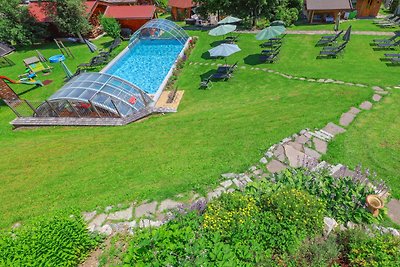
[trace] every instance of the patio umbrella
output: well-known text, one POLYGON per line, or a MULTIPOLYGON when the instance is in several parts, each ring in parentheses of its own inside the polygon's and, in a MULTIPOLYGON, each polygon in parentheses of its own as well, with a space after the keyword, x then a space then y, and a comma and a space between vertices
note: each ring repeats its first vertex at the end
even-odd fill
POLYGON ((227 24, 234 23, 242 21, 242 19, 230 16, 227 17, 218 22, 218 24, 227 24))
POLYGON ((269 26, 261 31, 256 35, 256 39, 259 40, 265 40, 269 39, 274 38, 281 34, 286 30, 285 27, 281 26, 269 26))
POLYGON ((63 61, 60 61, 60 63, 65 73, 67 78, 69 79, 72 78, 73 74, 72 73, 68 68, 63 61))
POLYGON ((343 37, 344 42, 345 41, 349 41, 350 40, 351 32, 351 24, 346 31, 343 37))
POLYGON ((270 26, 285 26, 285 22, 281 20, 276 20, 272 22, 271 21, 270 26))
POLYGON ((209 50, 207 51, 209 52, 211 57, 217 57, 221 56, 222 57, 226 57, 242 50, 235 44, 222 44, 209 50))
POLYGON ((91 52, 93 53, 97 50, 97 46, 89 41, 90 40, 84 39, 85 42, 91 52))
POLYGON ((213 36, 217 36, 226 35, 228 33, 232 32, 236 30, 236 25, 223 24, 225 25, 221 25, 211 30, 210 29, 209 35, 213 36))

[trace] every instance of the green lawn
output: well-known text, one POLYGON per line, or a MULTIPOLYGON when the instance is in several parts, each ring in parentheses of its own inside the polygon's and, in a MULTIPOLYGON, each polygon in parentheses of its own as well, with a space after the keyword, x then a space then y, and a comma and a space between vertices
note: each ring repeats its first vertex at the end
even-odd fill
MULTIPOLYGON (((254 34, 241 34, 238 44, 242 51, 229 57, 229 62, 234 62, 239 61, 239 64, 244 64, 251 67, 267 67, 284 73, 312 78, 328 78, 341 80, 349 82, 369 84, 370 85, 384 85, 391 86, 399 84, 400 66, 390 67, 379 59, 388 51, 374 51, 370 44, 373 39, 380 37, 353 35, 351 40, 342 56, 337 59, 316 59, 321 47, 314 47, 320 36, 316 35, 287 35, 279 56, 281 59, 274 64, 259 64, 258 60, 261 49, 259 46, 262 42, 255 39, 254 34)), ((207 50, 216 45, 221 38, 208 36, 206 32, 199 31, 191 33, 200 36, 203 40, 207 37, 206 41, 200 41, 197 47, 202 53, 197 53, 190 58, 191 61, 224 63, 223 59, 216 60, 210 59, 207 50)))
POLYGON ((383 102, 376 105, 371 111, 360 114, 357 118, 354 124, 350 126, 346 134, 341 135, 330 144, 327 159, 333 162, 339 162, 354 166, 360 163, 365 167, 377 172, 380 178, 383 178, 393 190, 393 194, 396 198, 400 198, 400 174, 399 170, 400 162, 400 114, 399 110, 400 94, 400 90, 393 90, 391 95, 384 98, 383 102))
MULTIPOLYGON (((384 28, 380 27, 373 23, 373 20, 369 19, 355 19, 353 20, 342 20, 340 24, 340 29, 345 30, 346 30, 349 25, 352 25, 352 30, 355 31, 361 31, 392 32, 400 29, 400 27, 390 28, 384 28)), ((321 24, 310 24, 302 22, 303 23, 296 23, 292 26, 288 28, 291 30, 326 30, 333 31, 334 27, 334 23, 326 24, 327 23, 321 24)))
MULTIPOLYGON (((354 36, 343 58, 332 60, 315 60, 320 48, 313 47, 319 36, 287 36, 278 63, 259 65, 256 61, 260 49, 254 35, 242 34, 238 44, 243 50, 227 59, 231 63, 237 61, 247 69, 239 68, 232 79, 227 82, 215 82, 212 90, 197 90, 200 79, 210 76, 215 66, 186 65, 178 80, 178 88, 186 91, 178 113, 161 116, 153 116, 147 120, 122 127, 83 128, 65 127, 43 128, 28 130, 12 131, 9 123, 14 117, 13 113, 4 106, 0 106, 0 135, 3 153, 0 157, 1 181, 3 185, 0 189, 0 227, 5 227, 16 221, 68 207, 75 207, 81 210, 90 210, 108 205, 146 199, 161 199, 192 190, 200 191, 217 183, 220 174, 226 172, 241 172, 257 161, 270 145, 304 128, 322 127, 329 121, 337 122, 340 114, 372 96, 372 89, 329 84, 318 84, 286 79, 263 71, 251 70, 251 67, 267 67, 291 74, 317 78, 330 78, 353 82, 390 85, 397 84, 400 68, 388 67, 378 59, 384 53, 373 51, 368 43, 374 37, 364 36, 354 36)), ((31 100, 43 100, 62 86, 64 73, 56 64, 53 73, 48 76, 38 75, 41 80, 54 80, 50 85, 32 90, 29 86, 20 85, 12 87, 25 98, 31 100)), ((209 59, 205 51, 216 45, 219 38, 209 37, 206 32, 194 31, 189 33, 201 37, 188 62, 200 62, 221 63, 225 61, 209 59)), ((23 72, 22 59, 36 54, 26 49, 14 53, 9 57, 18 65, 0 69, 1 73, 15 79, 17 75, 23 72)), ((71 47, 77 59, 66 62, 73 72, 79 63, 86 62, 93 56, 84 44, 71 47)), ((58 53, 53 44, 39 48, 47 57, 58 53)), ((110 39, 102 38, 95 43, 100 46, 106 46, 110 39)), ((395 162, 387 162, 395 167, 395 162)))

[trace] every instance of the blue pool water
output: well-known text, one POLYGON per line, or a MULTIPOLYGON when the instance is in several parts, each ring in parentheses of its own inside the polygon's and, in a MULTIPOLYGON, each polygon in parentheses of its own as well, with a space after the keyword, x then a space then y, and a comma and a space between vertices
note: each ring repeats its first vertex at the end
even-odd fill
POLYGON ((156 93, 158 89, 176 60, 183 47, 183 45, 177 40, 141 40, 133 46, 116 62, 106 71, 106 73, 117 76, 130 82, 136 85, 144 91, 150 94, 156 93))

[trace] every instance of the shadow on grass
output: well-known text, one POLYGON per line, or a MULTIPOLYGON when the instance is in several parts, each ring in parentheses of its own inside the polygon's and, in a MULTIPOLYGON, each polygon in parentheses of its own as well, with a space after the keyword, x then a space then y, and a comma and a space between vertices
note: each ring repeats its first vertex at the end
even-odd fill
POLYGON ((248 65, 258 65, 263 63, 260 60, 260 54, 253 54, 246 56, 244 59, 244 63, 248 65))
POLYGON ((207 72, 200 75, 201 81, 211 78, 211 77, 215 72, 216 74, 216 70, 214 69, 208 71, 207 72))
POLYGON ((19 96, 23 96, 23 95, 28 93, 40 87, 37 85, 32 87, 31 88, 26 90, 22 92, 17 94, 19 96))

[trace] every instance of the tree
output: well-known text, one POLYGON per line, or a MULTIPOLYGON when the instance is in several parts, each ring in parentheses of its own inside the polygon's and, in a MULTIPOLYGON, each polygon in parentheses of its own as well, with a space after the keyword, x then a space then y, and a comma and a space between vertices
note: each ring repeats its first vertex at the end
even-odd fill
POLYGON ((101 24, 105 32, 114 39, 120 37, 121 28, 119 23, 118 22, 115 18, 108 18, 103 15, 100 19, 101 24))
POLYGON ((68 34, 77 34, 83 43, 83 40, 81 34, 85 34, 89 33, 92 27, 89 22, 87 17, 87 13, 85 3, 83 0, 53 0, 50 2, 43 2, 43 7, 45 11, 50 18, 53 23, 55 24, 59 31, 68 34))
POLYGON ((26 6, 20 5, 20 0, 0 0, 0 41, 7 41, 11 43, 27 45, 35 42, 40 39, 44 38, 47 34, 46 30, 44 26, 37 23, 35 19, 30 14, 26 6))

